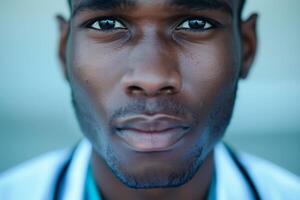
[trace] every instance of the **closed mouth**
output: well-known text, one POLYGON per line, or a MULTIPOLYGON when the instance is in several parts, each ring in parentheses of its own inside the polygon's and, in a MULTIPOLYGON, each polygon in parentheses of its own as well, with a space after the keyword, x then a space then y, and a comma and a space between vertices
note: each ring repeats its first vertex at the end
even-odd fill
POLYGON ((132 149, 139 152, 151 152, 166 151, 172 148, 172 146, 176 143, 190 130, 190 126, 187 125, 182 119, 175 116, 171 116, 163 114, 158 114, 153 116, 141 115, 133 116, 117 120, 115 125, 115 129, 118 136, 132 149))

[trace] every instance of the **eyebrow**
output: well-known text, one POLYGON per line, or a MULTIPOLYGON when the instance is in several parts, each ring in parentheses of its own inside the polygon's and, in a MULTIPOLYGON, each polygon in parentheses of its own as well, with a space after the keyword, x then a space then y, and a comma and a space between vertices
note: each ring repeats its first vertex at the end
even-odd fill
POLYGON ((230 4, 223 0, 170 0, 169 3, 170 6, 179 7, 191 10, 220 10, 225 12, 232 16, 233 16, 233 10, 231 5, 230 7, 230 4))
MULTIPOLYGON (((137 5, 137 1, 135 0, 81 0, 74 8, 72 12, 71 17, 73 17, 79 13, 83 11, 96 10, 108 11, 123 8, 133 8, 137 5)), ((167 5, 171 7, 184 9, 195 10, 221 10, 233 16, 233 11, 232 7, 225 1, 223 0, 168 0, 167 5)))
POLYGON ((86 10, 98 10, 107 11, 116 9, 121 8, 134 7, 136 4, 137 3, 133 0, 81 0, 74 8, 71 16, 73 17, 79 13, 86 10))

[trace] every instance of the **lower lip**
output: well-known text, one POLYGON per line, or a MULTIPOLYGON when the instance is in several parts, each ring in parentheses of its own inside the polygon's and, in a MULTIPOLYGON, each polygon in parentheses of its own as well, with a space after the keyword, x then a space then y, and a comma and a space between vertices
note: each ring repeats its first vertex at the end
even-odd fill
POLYGON ((190 129, 186 128, 173 128, 171 129, 166 130, 159 132, 144 132, 140 130, 130 129, 122 129, 117 131, 117 135, 121 137, 134 151, 143 152, 152 152, 167 151, 171 149, 173 145, 174 145, 181 140, 185 134, 190 129))

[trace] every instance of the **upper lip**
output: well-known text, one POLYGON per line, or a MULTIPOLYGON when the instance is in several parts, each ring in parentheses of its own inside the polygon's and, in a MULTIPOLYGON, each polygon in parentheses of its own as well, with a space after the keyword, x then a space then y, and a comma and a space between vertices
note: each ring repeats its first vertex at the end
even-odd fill
POLYGON ((179 117, 171 115, 163 114, 156 114, 154 115, 135 115, 124 117, 119 118, 115 121, 115 125, 116 129, 120 131, 125 130, 131 130, 139 132, 150 133, 157 133, 179 128, 185 129, 189 128, 189 124, 185 122, 185 120, 179 117))

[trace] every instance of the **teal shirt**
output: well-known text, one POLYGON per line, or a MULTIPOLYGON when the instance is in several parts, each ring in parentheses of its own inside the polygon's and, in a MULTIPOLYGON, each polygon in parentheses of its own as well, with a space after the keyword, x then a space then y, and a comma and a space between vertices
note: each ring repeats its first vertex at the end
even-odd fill
POLYGON ((86 180, 85 185, 85 195, 84 193, 85 198, 83 199, 88 200, 102 200, 101 196, 98 190, 92 173, 92 168, 90 163, 87 172, 86 180))
POLYGON ((210 187, 209 190, 209 191, 208 195, 207 200, 216 200, 217 193, 216 192, 216 174, 214 170, 213 174, 210 187))
MULTIPOLYGON (((101 196, 98 190, 93 176, 92 171, 91 165, 89 165, 87 172, 87 174, 85 186, 85 198, 83 199, 90 200, 102 200, 101 196)), ((216 200, 216 178, 215 173, 214 173, 210 187, 207 200, 216 200)))

